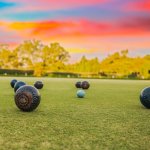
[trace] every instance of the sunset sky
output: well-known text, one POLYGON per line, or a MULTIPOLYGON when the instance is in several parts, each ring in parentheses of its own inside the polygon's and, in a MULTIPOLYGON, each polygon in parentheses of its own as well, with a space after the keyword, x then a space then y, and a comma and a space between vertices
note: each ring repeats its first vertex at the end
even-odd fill
POLYGON ((101 59, 110 54, 116 51, 127 49, 130 51, 130 55, 135 56, 150 54, 150 0, 0 0, 0 43, 7 43, 11 45, 11 46, 15 46, 25 40, 32 39, 37 39, 42 41, 47 44, 53 42, 59 42, 66 50, 70 52, 72 62, 79 60, 83 54, 89 58, 97 57, 101 59))

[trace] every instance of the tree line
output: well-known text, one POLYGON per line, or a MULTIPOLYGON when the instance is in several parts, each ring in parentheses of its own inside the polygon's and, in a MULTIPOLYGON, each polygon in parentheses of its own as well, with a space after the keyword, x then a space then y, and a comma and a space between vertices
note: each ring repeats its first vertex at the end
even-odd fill
POLYGON ((87 59, 84 55, 80 60, 80 61, 73 64, 69 64, 68 62, 70 57, 69 53, 58 43, 52 43, 48 45, 44 44, 42 44, 42 42, 38 40, 27 40, 20 44, 20 45, 13 49, 8 49, 10 48, 6 45, 2 44, 0 46, 0 69, 14 69, 29 70, 33 70, 35 76, 43 76, 49 73, 50 72, 67 72, 80 74, 84 77, 95 77, 93 76, 100 77, 123 78, 127 77, 136 78, 150 78, 150 55, 148 55, 141 57, 129 57, 128 52, 129 54, 128 50, 123 50, 120 52, 116 52, 108 56, 102 60, 101 61, 96 57, 92 59, 87 59))

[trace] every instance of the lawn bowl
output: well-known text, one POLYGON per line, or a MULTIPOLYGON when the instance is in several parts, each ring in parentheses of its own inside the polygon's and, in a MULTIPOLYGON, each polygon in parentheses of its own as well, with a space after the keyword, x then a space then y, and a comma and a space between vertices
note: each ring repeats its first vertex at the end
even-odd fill
POLYGON ((143 105, 147 108, 150 109, 150 87, 147 87, 143 89, 140 94, 140 100, 143 105))
POLYGON ((15 92, 22 86, 26 85, 26 83, 22 81, 19 81, 15 83, 14 88, 14 92, 15 92))
POLYGON ((85 94, 84 90, 78 90, 77 93, 77 97, 80 98, 84 98, 85 96, 85 94))
POLYGON ((42 89, 44 85, 42 81, 37 81, 34 83, 34 87, 38 89, 42 89))
POLYGON ((87 81, 83 81, 82 84, 82 89, 88 89, 90 86, 89 82, 87 81))
POLYGON ((19 109, 23 111, 28 112, 32 111, 37 108, 40 103, 41 97, 39 92, 35 87, 27 85, 20 87, 15 94, 15 101, 16 105, 19 109))
POLYGON ((78 88, 82 88, 82 83, 83 82, 79 81, 77 83, 76 81, 75 87, 78 88))
POLYGON ((10 84, 13 89, 14 87, 14 86, 17 81, 18 80, 15 79, 11 80, 10 84))

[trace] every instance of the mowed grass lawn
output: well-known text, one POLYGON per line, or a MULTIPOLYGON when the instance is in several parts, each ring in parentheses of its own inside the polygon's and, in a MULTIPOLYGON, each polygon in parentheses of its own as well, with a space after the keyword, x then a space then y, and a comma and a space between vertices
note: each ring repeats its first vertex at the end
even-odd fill
POLYGON ((33 85, 34 81, 41 79, 44 83, 44 88, 40 91, 42 99, 38 108, 33 112, 28 113, 22 112, 17 108, 14 102, 14 92, 10 85, 10 81, 14 78, 1 77, 0 80, 0 150, 6 149, 11 150, 31 149, 40 150, 104 150, 134 150, 150 150, 150 110, 146 109, 140 104, 139 97, 140 91, 146 86, 150 86, 150 81, 139 81, 117 80, 88 80, 91 85, 90 89, 86 91, 86 97, 83 99, 76 98, 76 92, 77 90, 74 85, 78 79, 62 79, 40 78, 17 78, 18 80, 22 80, 33 85))

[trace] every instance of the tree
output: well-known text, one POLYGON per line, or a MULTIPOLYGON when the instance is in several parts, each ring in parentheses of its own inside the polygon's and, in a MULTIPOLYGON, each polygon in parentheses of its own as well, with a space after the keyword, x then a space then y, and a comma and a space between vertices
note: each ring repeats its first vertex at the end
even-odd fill
POLYGON ((128 53, 128 49, 124 50, 122 50, 121 53, 122 57, 127 57, 128 53))
POLYGON ((69 67, 69 70, 80 73, 98 73, 100 68, 100 66, 99 68, 100 64, 98 58, 88 59, 84 56, 83 56, 80 61, 72 65, 67 66, 69 67))
POLYGON ((68 61, 69 57, 70 57, 68 52, 58 43, 52 43, 49 45, 45 45, 40 42, 42 41, 36 40, 27 40, 29 41, 24 41, 24 43, 20 44, 15 50, 17 53, 20 68, 33 69, 35 75, 40 76, 44 74, 49 71, 58 71, 64 68, 64 63, 68 61))
POLYGON ((70 56, 68 52, 61 46, 60 45, 59 43, 53 43, 51 44, 49 45, 51 46, 44 46, 42 50, 42 56, 41 54, 42 63, 43 67, 47 70, 50 71, 54 71, 63 70, 64 66, 64 65, 68 60, 70 56))
POLYGON ((21 44, 15 49, 16 52, 18 57, 19 67, 21 68, 30 69, 34 69, 34 66, 35 64, 40 62, 41 61, 40 58, 42 54, 42 49, 41 51, 42 43, 38 40, 29 40, 25 41, 21 44))
POLYGON ((5 69, 13 69, 18 67, 18 59, 16 53, 8 49, 8 46, 4 45, 1 45, 0 48, 0 68, 5 69))

